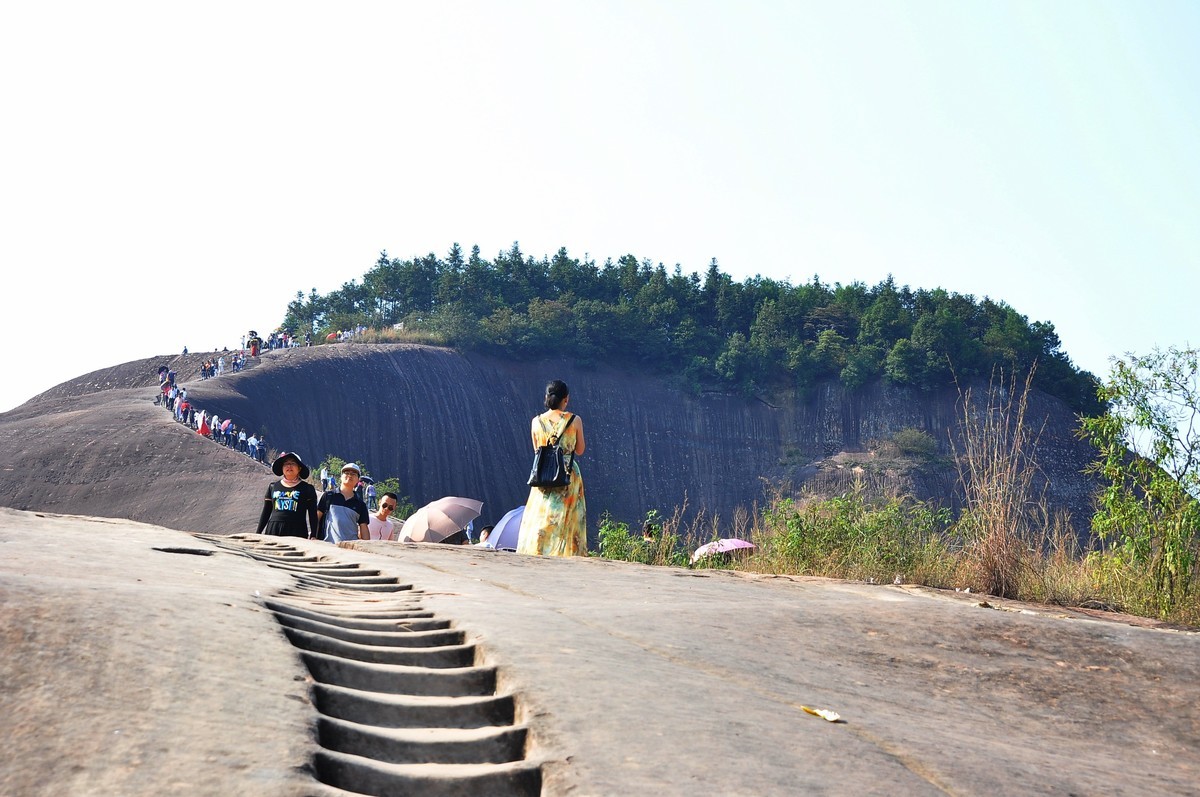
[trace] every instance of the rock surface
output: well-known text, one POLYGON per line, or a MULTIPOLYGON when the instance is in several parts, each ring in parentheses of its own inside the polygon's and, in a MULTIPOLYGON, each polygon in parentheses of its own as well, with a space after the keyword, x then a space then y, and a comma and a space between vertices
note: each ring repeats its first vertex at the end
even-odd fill
MULTIPOLYGON (((1039 794, 1174 795, 1194 792, 1200 769, 1200 634, 1099 619, 1080 613, 903 587, 647 567, 590 559, 556 560, 448 546, 359 543, 341 549, 302 540, 285 540, 300 553, 327 557, 331 564, 368 566, 413 586, 427 607, 478 646, 481 665, 496 666, 498 687, 517 696, 518 714, 531 731, 526 758, 541 768, 544 795, 569 794, 1039 794), (804 712, 802 706, 837 711, 842 721, 832 724, 804 712)), ((313 767, 323 756, 310 673, 266 605, 276 595, 309 589, 304 579, 191 535, 133 522, 0 511, 0 707, 7 743, 0 746, 0 793, 16 795, 337 795, 313 767)))

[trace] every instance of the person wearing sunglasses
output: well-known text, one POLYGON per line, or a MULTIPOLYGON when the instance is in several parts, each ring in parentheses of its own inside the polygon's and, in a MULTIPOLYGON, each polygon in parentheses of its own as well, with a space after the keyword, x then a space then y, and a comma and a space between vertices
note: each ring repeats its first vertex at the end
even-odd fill
POLYGON ((377 512, 371 516, 368 525, 368 538, 374 540, 392 540, 396 526, 390 519, 398 504, 398 498, 394 493, 386 492, 381 498, 377 512))

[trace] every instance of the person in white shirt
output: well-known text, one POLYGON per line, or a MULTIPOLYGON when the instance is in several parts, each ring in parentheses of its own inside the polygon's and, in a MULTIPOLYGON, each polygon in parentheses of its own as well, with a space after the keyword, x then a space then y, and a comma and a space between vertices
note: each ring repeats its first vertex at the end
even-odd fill
POLYGON ((392 540, 395 532, 395 525, 389 518, 396 508, 398 503, 398 498, 394 493, 388 492, 381 497, 378 511, 370 517, 368 525, 368 538, 374 540, 392 540))

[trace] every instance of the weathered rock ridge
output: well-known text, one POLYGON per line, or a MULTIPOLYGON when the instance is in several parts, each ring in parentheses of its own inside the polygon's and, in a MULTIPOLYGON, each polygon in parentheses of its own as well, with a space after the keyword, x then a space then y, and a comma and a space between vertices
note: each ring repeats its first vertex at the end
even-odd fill
MULTIPOLYGON (((837 489, 841 473, 817 464, 840 451, 860 451, 908 426, 927 430, 946 452, 960 417, 957 392, 923 393, 878 383, 850 396, 839 385, 827 384, 804 398, 791 391, 762 398, 709 394, 695 397, 673 387, 667 380, 610 367, 582 368, 563 360, 520 362, 426 346, 344 344, 270 352, 246 372, 201 381, 195 368, 205 355, 153 358, 95 372, 59 386, 0 417, 0 438, 6 451, 0 469, 0 502, 16 508, 126 517, 182 529, 227 532, 248 530, 255 520, 269 472, 182 427, 153 405, 159 363, 172 362, 197 406, 265 434, 270 448, 296 450, 312 464, 331 454, 362 462, 377 476, 399 476, 403 490, 418 505, 446 494, 483 499, 485 523, 524 502, 530 454, 529 419, 539 411, 544 384, 551 377, 565 380, 587 432, 588 452, 582 459, 592 536, 602 511, 632 522, 652 508, 668 512, 681 503, 726 518, 762 499, 767 482, 816 480, 837 489)), ((1039 453, 1051 506, 1070 509, 1077 522, 1086 518, 1094 485, 1080 472, 1092 456, 1089 448, 1073 437, 1073 415, 1057 399, 1035 394, 1027 414, 1042 432, 1039 453)), ((945 464, 920 469, 901 486, 921 497, 949 501, 957 478, 945 464)))

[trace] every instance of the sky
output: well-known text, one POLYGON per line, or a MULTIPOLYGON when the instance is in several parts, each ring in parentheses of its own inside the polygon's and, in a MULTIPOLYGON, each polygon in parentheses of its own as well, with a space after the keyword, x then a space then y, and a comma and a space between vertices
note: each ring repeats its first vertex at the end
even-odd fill
POLYGON ((247 329, 275 329, 297 291, 328 292, 368 271, 382 250, 400 259, 477 245, 488 259, 514 244, 539 259, 560 249, 601 262, 627 255, 701 274, 713 258, 731 277, 874 284, 884 280, 1002 300, 1033 321, 1049 321, 1075 364, 1103 377, 1113 356, 1200 343, 1200 3, 1136 0, 829 2, 653 2, 226 2, 189 6, 157 2, 46 2, 0 7, 0 131, 0 249, 7 320, 0 412, 72 377, 139 358, 236 346, 247 329))

